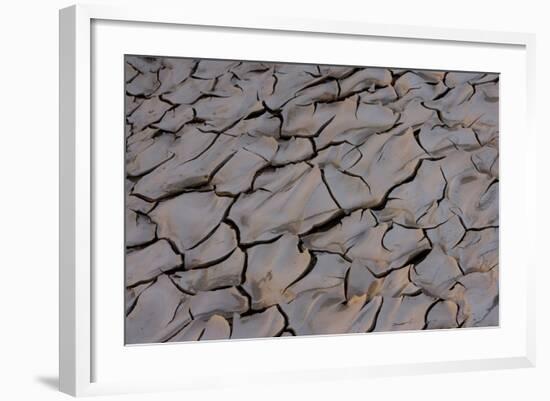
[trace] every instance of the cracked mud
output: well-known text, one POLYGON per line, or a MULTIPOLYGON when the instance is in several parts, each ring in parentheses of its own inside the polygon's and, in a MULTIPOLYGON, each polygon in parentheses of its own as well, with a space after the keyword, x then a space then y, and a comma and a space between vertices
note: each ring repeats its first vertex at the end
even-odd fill
POLYGON ((499 74, 170 58, 125 56, 126 161, 126 344, 267 337, 498 326, 499 166, 498 128, 499 74))

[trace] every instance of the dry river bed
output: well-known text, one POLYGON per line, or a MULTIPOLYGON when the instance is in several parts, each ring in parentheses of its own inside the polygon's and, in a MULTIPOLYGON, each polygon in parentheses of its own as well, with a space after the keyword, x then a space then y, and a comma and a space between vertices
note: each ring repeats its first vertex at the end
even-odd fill
POLYGON ((265 337, 494 326, 498 324, 499 165, 498 128, 499 74, 334 66, 127 56, 125 60, 126 120, 126 251, 125 284, 127 344, 265 337))

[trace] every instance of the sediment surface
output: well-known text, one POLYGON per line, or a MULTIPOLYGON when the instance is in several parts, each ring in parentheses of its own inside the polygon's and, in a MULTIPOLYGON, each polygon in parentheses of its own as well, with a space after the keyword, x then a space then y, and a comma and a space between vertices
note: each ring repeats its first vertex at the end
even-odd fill
POLYGON ((499 74, 416 70, 127 56, 125 60, 126 120, 126 344, 162 342, 493 326, 498 325, 499 163, 498 130, 499 74))

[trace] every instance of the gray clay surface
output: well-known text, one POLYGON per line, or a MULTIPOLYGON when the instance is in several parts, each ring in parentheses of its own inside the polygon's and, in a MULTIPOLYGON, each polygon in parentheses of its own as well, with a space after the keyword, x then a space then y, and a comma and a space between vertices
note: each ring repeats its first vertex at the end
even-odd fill
POLYGON ((210 60, 125 56, 126 161, 126 344, 288 336, 494 326, 499 324, 498 262, 499 230, 499 129, 498 124, 499 78, 497 74, 210 60))

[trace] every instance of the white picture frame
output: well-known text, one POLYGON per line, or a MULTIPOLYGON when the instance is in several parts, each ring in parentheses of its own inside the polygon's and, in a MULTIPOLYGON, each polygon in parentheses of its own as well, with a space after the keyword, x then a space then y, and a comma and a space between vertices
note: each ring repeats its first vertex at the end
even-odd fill
MULTIPOLYGON (((164 374, 158 363, 183 354, 192 359, 201 355, 211 363, 216 354, 224 353, 224 358, 239 355, 249 358, 270 356, 271 366, 257 366, 251 377, 258 382, 337 379, 343 377, 359 379, 374 376, 535 366, 534 275, 534 252, 527 252, 532 243, 522 233, 536 230, 516 230, 522 223, 535 224, 536 210, 525 202, 535 191, 535 133, 532 126, 534 107, 534 60, 535 38, 531 34, 371 24, 365 22, 306 20, 255 15, 226 14, 188 15, 183 11, 140 7, 118 8, 102 5, 79 5, 60 10, 60 390, 75 396, 177 389, 195 389, 236 385, 229 365, 216 367, 194 365, 195 372, 177 377, 164 374), (424 359, 414 352, 398 357, 386 358, 371 351, 371 360, 337 356, 343 346, 373 348, 369 335, 356 335, 254 340, 198 344, 154 345, 125 348, 119 331, 124 319, 117 311, 122 310, 122 247, 117 252, 123 220, 117 220, 122 206, 109 211, 99 196, 121 184, 123 158, 118 142, 124 135, 101 138, 94 137, 122 106, 123 96, 116 98, 119 82, 113 81, 123 69, 111 76, 105 73, 124 52, 153 52, 174 57, 174 44, 169 43, 155 49, 153 40, 167 35, 171 29, 201 40, 205 50, 196 46, 188 56, 226 56, 230 58, 262 57, 261 51, 249 56, 226 43, 217 50, 213 38, 221 32, 235 41, 254 40, 254 35, 261 35, 262 40, 289 43, 287 61, 300 57, 309 61, 333 62, 338 55, 311 60, 312 53, 299 44, 311 43, 313 47, 338 41, 342 54, 349 54, 349 46, 402 46, 401 56, 381 51, 379 63, 396 63, 408 67, 407 50, 435 45, 440 54, 438 59, 414 62, 415 67, 466 69, 478 66, 497 66, 496 71, 503 73, 502 106, 503 113, 501 151, 502 186, 501 273, 501 327, 493 329, 466 329, 437 332, 375 334, 377 341, 396 347, 405 342, 426 348, 424 359), (151 380, 131 376, 136 358, 142 358, 151 374, 151 380), (303 355, 292 369, 287 369, 277 354, 303 355), (441 352, 449 341, 472 345, 470 353, 459 347, 452 353, 441 352), (452 54, 471 52, 479 57, 451 65, 452 54), (115 277, 102 270, 106 258, 114 255, 115 277), (314 354, 322 348, 328 354, 328 362, 317 361, 314 354), (512 303, 505 299, 513 284, 519 301, 512 303), (514 181, 525 190, 514 194, 510 190, 514 181), (522 144, 511 134, 512 130, 522 132, 522 144), (107 232, 105 222, 121 221, 107 232), (112 314, 106 312, 106 301, 114 306, 112 314), (504 249, 504 244, 517 244, 517 249, 504 249), (518 164, 514 170, 506 168, 513 162, 518 164), (140 44, 132 44, 132 38, 140 38, 140 44), (489 55, 486 49, 497 49, 489 55)), ((121 192, 110 203, 122 202, 121 192)), ((360 66, 363 59, 347 60, 341 64, 354 61, 360 66)))

